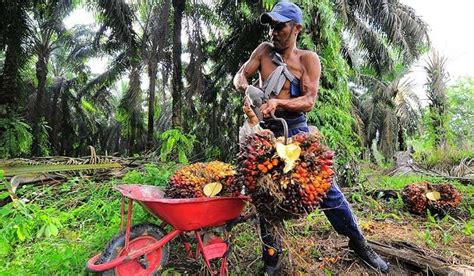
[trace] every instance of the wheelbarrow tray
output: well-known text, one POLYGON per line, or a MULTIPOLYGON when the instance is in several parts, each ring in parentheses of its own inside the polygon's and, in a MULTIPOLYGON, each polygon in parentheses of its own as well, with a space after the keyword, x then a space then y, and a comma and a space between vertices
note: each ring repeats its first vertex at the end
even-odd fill
POLYGON ((177 199, 165 198, 164 193, 159 187, 147 185, 119 185, 114 187, 125 196, 138 202, 147 210, 152 214, 175 228, 182 231, 189 231, 198 230, 202 228, 220 226, 238 217, 241 213, 249 197, 245 196, 229 197, 215 197, 197 198, 177 199))

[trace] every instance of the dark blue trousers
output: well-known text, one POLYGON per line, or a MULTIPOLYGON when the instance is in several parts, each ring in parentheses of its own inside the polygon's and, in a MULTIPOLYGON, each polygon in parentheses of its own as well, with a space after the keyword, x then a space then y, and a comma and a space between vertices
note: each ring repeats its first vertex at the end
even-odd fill
POLYGON ((346 236, 353 240, 363 240, 364 238, 357 224, 356 218, 353 214, 348 202, 344 195, 340 190, 337 184, 333 180, 333 183, 325 198, 321 203, 320 206, 331 224, 338 233, 346 236))
MULTIPOLYGON (((352 240, 363 240, 364 238, 353 213, 346 198, 334 180, 333 183, 324 200, 320 205, 320 207, 337 233, 347 236, 352 240)), ((278 256, 281 251, 281 242, 268 231, 271 226, 264 218, 260 218, 260 225, 263 244, 263 259, 266 265, 271 266, 276 266, 279 260, 278 256), (272 248, 278 253, 271 256, 268 253, 268 248, 272 248)), ((302 126, 306 121, 306 117, 302 116, 295 119, 287 119, 289 137, 301 132, 308 132, 309 130, 307 126, 302 126), (297 126, 295 128, 291 126, 293 125, 297 126)), ((281 125, 273 122, 264 126, 274 132, 276 137, 284 135, 281 125)))

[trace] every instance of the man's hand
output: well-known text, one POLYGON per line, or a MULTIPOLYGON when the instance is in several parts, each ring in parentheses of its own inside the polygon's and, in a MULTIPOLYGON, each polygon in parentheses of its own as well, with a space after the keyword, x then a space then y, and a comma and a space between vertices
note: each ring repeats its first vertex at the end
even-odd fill
POLYGON ((277 100, 279 99, 271 99, 266 102, 267 103, 262 104, 262 105, 260 109, 264 117, 267 118, 271 116, 272 112, 275 112, 278 106, 279 101, 277 100))
POLYGON ((245 99, 244 102, 243 110, 246 115, 247 115, 249 124, 252 127, 258 124, 259 123, 259 119, 250 106, 250 105, 247 99, 245 99))

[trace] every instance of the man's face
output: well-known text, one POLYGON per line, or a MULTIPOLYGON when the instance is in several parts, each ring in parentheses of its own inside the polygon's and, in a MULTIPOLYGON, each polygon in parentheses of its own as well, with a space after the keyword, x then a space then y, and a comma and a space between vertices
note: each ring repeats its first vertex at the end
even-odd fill
POLYGON ((296 35, 298 31, 296 27, 299 25, 291 21, 287 22, 282 22, 274 21, 270 23, 270 35, 275 48, 278 51, 284 50, 290 46, 294 43, 296 39, 296 35))

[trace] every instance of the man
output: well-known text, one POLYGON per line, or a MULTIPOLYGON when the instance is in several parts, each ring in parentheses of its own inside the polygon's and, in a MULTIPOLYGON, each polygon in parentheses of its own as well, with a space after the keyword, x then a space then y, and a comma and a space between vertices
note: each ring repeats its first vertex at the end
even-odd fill
MULTIPOLYGON (((312 110, 317 96, 321 67, 318 55, 313 52, 296 48, 297 37, 302 29, 302 13, 299 7, 292 3, 283 1, 276 4, 271 12, 262 14, 260 20, 262 24, 269 24, 271 28, 272 43, 266 42, 259 45, 240 69, 234 78, 234 85, 237 90, 245 93, 251 104, 255 105, 255 102, 262 102, 259 110, 265 119, 274 111, 277 117, 283 117, 288 123, 290 137, 299 132, 309 132, 308 128, 305 113, 312 110), (248 84, 248 78, 259 72, 261 89, 248 84)), ((334 182, 321 206, 332 225, 338 233, 349 237, 349 246, 363 261, 380 271, 386 273, 389 269, 388 265, 368 246, 359 228, 347 201, 337 185, 334 182)), ((270 234, 268 222, 263 217, 260 222, 263 242, 263 251, 264 271, 271 275, 279 275, 280 265, 281 242, 270 234)), ((280 123, 264 119, 263 127, 271 129, 277 137, 282 135, 282 128, 280 123)))

